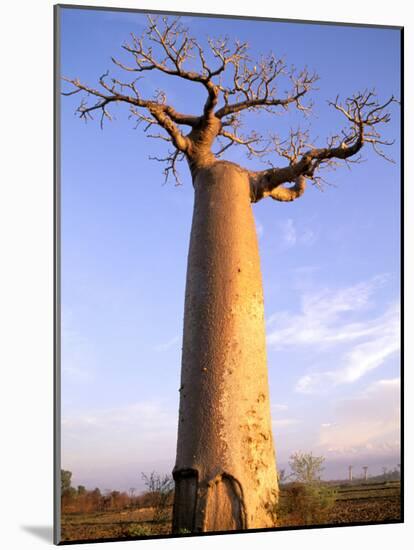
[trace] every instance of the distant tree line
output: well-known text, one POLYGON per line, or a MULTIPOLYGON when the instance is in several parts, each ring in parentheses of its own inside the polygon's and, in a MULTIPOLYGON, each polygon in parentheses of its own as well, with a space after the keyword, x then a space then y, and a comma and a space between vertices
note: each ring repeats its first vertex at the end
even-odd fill
POLYGON ((167 514, 166 510, 172 505, 173 491, 173 481, 171 476, 161 476, 153 471, 150 475, 141 474, 147 489, 141 494, 135 496, 135 488, 131 488, 128 492, 113 490, 104 490, 103 492, 98 488, 91 490, 87 490, 84 485, 72 486, 72 472, 61 469, 61 505, 62 513, 78 513, 82 514, 94 512, 115 511, 127 510, 150 507, 154 508, 154 521, 163 521, 167 514))
POLYGON ((378 482, 395 481, 399 481, 401 478, 400 464, 392 469, 382 468, 382 474, 376 475, 375 476, 371 475, 368 476, 367 482, 378 482))

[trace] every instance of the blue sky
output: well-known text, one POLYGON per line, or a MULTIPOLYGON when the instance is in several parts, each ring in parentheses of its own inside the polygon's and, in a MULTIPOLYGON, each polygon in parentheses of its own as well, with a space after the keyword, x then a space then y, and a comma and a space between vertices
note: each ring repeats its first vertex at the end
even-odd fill
MULTIPOLYGON (((181 165, 182 186, 164 185, 161 165, 147 158, 164 152, 164 144, 145 137, 129 118, 127 108, 120 106, 112 111, 117 119, 100 130, 98 119, 85 124, 74 115, 80 96, 62 97, 61 115, 62 205, 62 467, 72 470, 74 483, 117 489, 142 488, 141 472, 170 472, 174 464, 186 260, 194 195, 188 169, 181 165)), ((326 456, 325 478, 345 476, 348 464, 354 464, 355 474, 367 463, 372 474, 399 463, 399 305, 400 219, 399 111, 396 105, 383 135, 397 140, 386 152, 396 160, 394 165, 364 149, 364 163, 325 174, 330 184, 322 192, 311 186, 300 200, 288 204, 265 200, 253 206, 259 238, 265 297, 269 375, 275 443, 279 468, 285 467, 290 454, 301 449, 326 456)), ((284 138, 292 127, 309 128, 318 145, 344 125, 340 114, 330 108, 326 100, 374 87, 381 99, 399 95, 399 32, 395 30, 187 17, 183 21, 199 40, 224 35, 250 43, 252 58, 271 51, 299 68, 306 66, 319 74, 318 89, 312 93, 313 116, 307 119, 292 111, 277 117, 248 115, 245 127, 277 132, 284 138)), ((121 47, 132 31, 139 35, 145 28, 145 16, 135 13, 62 9, 62 74, 95 86, 99 76, 111 67, 111 55, 126 60, 121 47)), ((165 88, 169 102, 179 109, 199 114, 204 97, 200 87, 148 73, 140 83, 143 97, 150 97, 156 88, 165 88)), ((225 157, 257 170, 265 165, 246 159, 243 151, 236 149, 225 157)))

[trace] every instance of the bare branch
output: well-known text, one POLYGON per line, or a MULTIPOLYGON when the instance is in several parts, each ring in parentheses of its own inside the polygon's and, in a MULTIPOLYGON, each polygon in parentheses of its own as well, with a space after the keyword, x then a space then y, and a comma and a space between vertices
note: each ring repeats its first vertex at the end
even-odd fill
POLYGON ((188 146, 188 140, 181 132, 175 122, 182 124, 196 124, 198 118, 176 112, 172 107, 165 104, 165 97, 161 94, 157 94, 156 100, 145 100, 141 98, 135 87, 135 82, 127 84, 121 83, 113 78, 110 85, 106 80, 107 72, 99 78, 99 83, 109 95, 96 89, 90 87, 83 84, 77 79, 70 79, 63 76, 63 80, 73 85, 77 91, 84 91, 90 96, 98 97, 98 101, 89 106, 84 98, 77 110, 80 117, 85 119, 92 118, 91 112, 98 110, 102 111, 101 124, 105 118, 112 119, 106 107, 111 103, 116 102, 123 102, 135 107, 146 108, 159 125, 165 129, 171 137, 176 148, 184 152, 188 146), (121 86, 131 88, 134 92, 134 96, 125 94, 120 91, 121 86))
POLYGON ((269 143, 264 141, 262 137, 253 130, 248 136, 238 135, 237 129, 232 133, 222 129, 218 135, 227 139, 227 143, 217 152, 215 154, 218 158, 230 147, 233 145, 240 145, 246 147, 248 158, 261 157, 269 152, 269 143))
POLYGON ((276 58, 272 53, 267 57, 263 58, 256 64, 252 66, 244 57, 233 62, 234 68, 233 81, 230 86, 220 86, 224 99, 224 105, 216 113, 217 118, 222 118, 244 110, 265 109, 271 112, 273 107, 282 107, 286 109, 290 104, 295 104, 298 109, 308 113, 310 107, 302 103, 303 96, 312 89, 314 84, 318 79, 317 74, 310 74, 306 69, 298 73, 292 68, 289 73, 283 60, 276 58), (291 82, 291 91, 282 98, 277 95, 278 90, 276 84, 277 78, 283 75, 288 76, 291 82), (230 102, 230 97, 234 97, 236 101, 230 102))
MULTIPOLYGON (((177 167, 177 163, 184 159, 184 154, 177 149, 168 153, 167 157, 155 157, 149 156, 150 160, 154 160, 166 163, 166 166, 163 171, 165 178, 164 184, 167 183, 171 175, 172 175, 175 180, 177 186, 182 185, 181 181, 177 167)), ((158 136, 148 136, 151 137, 160 137, 158 136)), ((168 141, 168 138, 163 138, 168 141)))
MULTIPOLYGON (((183 135, 176 125, 187 125, 198 130, 198 138, 201 131, 208 132, 214 137, 217 133, 218 123, 210 124, 217 104, 220 90, 217 84, 213 82, 213 78, 219 78, 229 63, 240 62, 248 45, 236 42, 235 46, 230 48, 228 39, 208 40, 210 57, 219 62, 210 66, 204 51, 199 43, 189 35, 188 30, 182 26, 178 18, 172 19, 148 16, 149 26, 142 36, 138 37, 132 33, 130 42, 123 45, 123 49, 133 56, 133 64, 127 64, 113 57, 112 62, 123 71, 141 73, 154 70, 186 80, 201 83, 208 93, 204 106, 202 116, 196 116, 180 113, 166 103, 165 93, 160 92, 151 100, 141 98, 137 84, 142 75, 132 81, 125 82, 117 78, 108 78, 108 71, 100 77, 99 82, 102 91, 82 84, 78 79, 65 79, 74 86, 75 90, 67 92, 71 95, 82 91, 99 99, 90 106, 84 98, 78 109, 79 116, 86 120, 92 117, 93 110, 101 110, 102 120, 111 116, 108 110, 108 105, 113 102, 125 102, 134 107, 132 111, 139 120, 145 120, 151 125, 154 120, 165 129, 173 139, 173 144, 181 151, 187 151, 190 140, 183 135), (146 108, 150 113, 151 119, 137 114, 137 108, 146 108), (194 61, 190 69, 187 62, 194 59, 199 61, 201 66, 199 71, 193 69, 194 61)), ((204 140, 197 139, 200 143, 204 140)))
POLYGON ((285 166, 279 167, 270 163, 269 169, 250 173, 252 185, 252 200, 256 201, 266 196, 282 201, 293 200, 302 195, 305 189, 304 178, 312 180, 320 188, 324 179, 318 174, 321 170, 336 167, 343 162, 348 166, 361 161, 360 150, 368 143, 379 156, 391 161, 383 150, 393 142, 382 137, 379 131, 390 119, 389 107, 396 101, 393 96, 383 103, 379 102, 374 91, 360 92, 340 102, 338 96, 330 105, 346 119, 346 127, 328 139, 325 147, 317 147, 310 138, 309 130, 293 129, 284 141, 275 135, 265 139, 255 132, 244 134, 240 131, 243 112, 263 111, 276 115, 292 106, 304 114, 308 113, 312 106, 307 98, 319 77, 306 68, 299 72, 272 53, 253 62, 248 55, 248 44, 244 42, 231 43, 228 37, 207 40, 206 44, 199 43, 181 23, 179 18, 148 15, 148 27, 140 37, 132 33, 129 41, 122 48, 131 57, 129 61, 112 58, 117 73, 111 77, 108 71, 100 76, 96 89, 84 84, 77 79, 63 78, 74 88, 62 93, 69 96, 81 93, 81 100, 76 112, 85 122, 93 117, 96 111, 99 115, 101 128, 105 120, 112 120, 111 108, 113 103, 124 103, 128 105, 131 118, 136 120, 136 127, 142 125, 148 137, 155 137, 172 144, 176 150, 161 160, 167 162, 166 177, 172 175, 177 179, 176 163, 185 155, 189 161, 191 169, 213 163, 234 145, 245 147, 248 158, 264 159, 269 152, 275 154, 285 162, 285 166), (200 84, 207 94, 199 116, 178 112, 168 102, 165 92, 156 89, 152 98, 141 98, 140 81, 149 70, 200 84), (220 148, 213 155, 212 148, 216 138, 220 148), (134 74, 136 78, 123 80, 122 74, 134 74), (185 136, 181 126, 189 126, 191 131, 185 136), (163 132, 147 133, 157 125, 163 132), (293 186, 283 187, 290 182, 293 186))
MULTIPOLYGON (((214 70, 208 66, 202 49, 195 39, 189 36, 187 29, 181 25, 178 18, 170 22, 167 17, 155 18, 148 16, 149 28, 143 37, 136 37, 133 33, 131 37, 133 42, 124 44, 123 48, 134 56, 135 67, 125 65, 114 58, 114 63, 125 70, 139 72, 154 70, 187 80, 200 83, 206 88, 208 95, 204 109, 204 115, 209 115, 217 104, 218 90, 211 79, 225 69, 227 60, 224 56, 221 66, 214 70), (194 57, 196 51, 201 63, 201 71, 188 70, 185 66, 186 61, 194 57)), ((216 56, 225 55, 226 45, 215 47, 213 51, 216 56)))
POLYGON ((327 147, 317 148, 308 142, 308 132, 296 131, 291 131, 290 138, 282 142, 274 138, 273 143, 276 152, 282 157, 289 161, 289 165, 282 168, 273 168, 259 172, 251 172, 252 194, 252 201, 255 202, 267 196, 281 200, 293 200, 302 195, 305 189, 303 182, 297 187, 298 178, 302 177, 311 179, 318 184, 321 178, 315 174, 322 167, 336 167, 339 160, 348 163, 360 162, 361 158, 357 155, 365 143, 369 143, 380 156, 389 160, 380 148, 381 145, 392 145, 392 141, 382 139, 377 129, 378 124, 388 123, 390 119, 390 113, 385 109, 397 100, 392 96, 386 103, 379 103, 374 92, 365 91, 346 99, 344 103, 339 103, 339 98, 330 103, 335 109, 342 113, 349 122, 349 127, 341 131, 341 136, 331 136, 327 147), (296 182, 293 188, 280 187, 287 182, 296 182), (285 195, 293 198, 285 199, 285 195), (290 193, 285 193, 286 188, 290 193))

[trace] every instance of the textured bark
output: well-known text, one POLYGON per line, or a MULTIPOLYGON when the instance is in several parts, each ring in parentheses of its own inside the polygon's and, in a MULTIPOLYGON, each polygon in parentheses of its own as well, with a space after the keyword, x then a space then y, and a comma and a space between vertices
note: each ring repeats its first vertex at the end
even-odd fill
POLYGON ((186 291, 177 455, 174 477, 176 481, 173 527, 176 532, 184 528, 195 532, 274 527, 274 506, 277 501, 278 488, 271 425, 266 357, 263 296, 258 246, 251 205, 249 173, 232 163, 222 161, 211 164, 193 172, 195 199, 188 263, 186 291))

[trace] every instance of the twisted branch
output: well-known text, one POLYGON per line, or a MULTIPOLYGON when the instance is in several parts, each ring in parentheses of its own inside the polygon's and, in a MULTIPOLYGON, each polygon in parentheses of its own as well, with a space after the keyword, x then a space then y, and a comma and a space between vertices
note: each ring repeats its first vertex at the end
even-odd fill
POLYGON ((267 196, 280 201, 293 200, 301 196, 305 189, 304 178, 316 179, 315 173, 322 165, 334 167, 338 159, 347 162, 359 162, 359 157, 353 160, 350 159, 359 152, 365 143, 369 143, 377 153, 386 158, 382 151, 378 149, 378 145, 390 145, 394 142, 381 139, 376 126, 389 122, 391 116, 387 108, 393 103, 397 102, 393 96, 384 103, 379 102, 374 92, 370 91, 364 91, 346 99, 344 103, 340 103, 338 98, 329 104, 343 114, 349 122, 349 127, 342 131, 340 136, 333 136, 328 142, 328 146, 323 148, 317 148, 308 143, 308 133, 299 130, 295 132, 291 131, 290 138, 282 142, 273 139, 275 151, 282 157, 289 161, 289 165, 282 168, 273 168, 259 172, 251 172, 252 201, 255 202, 267 196), (295 182, 294 187, 289 188, 279 187, 288 182, 295 182))

